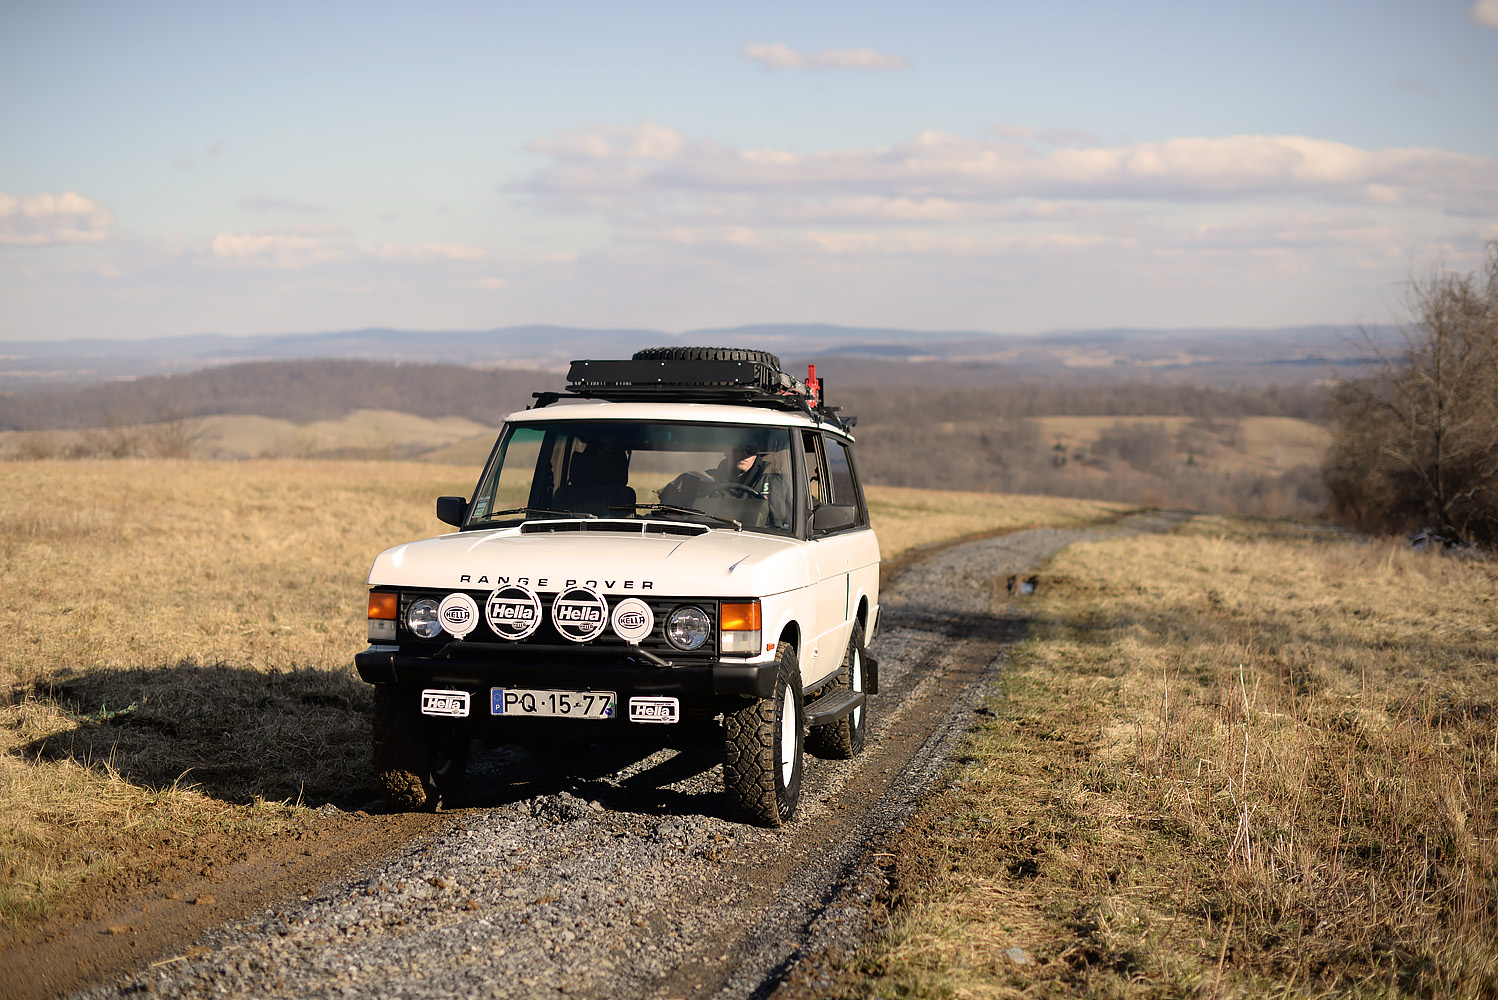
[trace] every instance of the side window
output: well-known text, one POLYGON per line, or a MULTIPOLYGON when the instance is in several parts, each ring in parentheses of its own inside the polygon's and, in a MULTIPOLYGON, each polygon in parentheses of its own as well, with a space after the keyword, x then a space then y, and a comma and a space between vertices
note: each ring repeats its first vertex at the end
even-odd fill
POLYGON ((806 431, 802 433, 805 454, 806 484, 806 494, 812 506, 830 500, 829 478, 822 446, 821 435, 813 431, 806 431))
POLYGON ((830 478, 832 502, 855 505, 858 514, 857 523, 861 525, 867 523, 867 514, 860 491, 857 485, 850 450, 845 443, 828 438, 826 450, 826 462, 830 478))

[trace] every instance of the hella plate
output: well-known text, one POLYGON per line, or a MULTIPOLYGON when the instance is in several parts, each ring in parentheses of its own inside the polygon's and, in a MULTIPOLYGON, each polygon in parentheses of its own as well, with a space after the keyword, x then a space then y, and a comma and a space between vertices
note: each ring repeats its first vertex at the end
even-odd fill
POLYGON ((678 722, 680 717, 679 699, 673 697, 632 697, 629 702, 629 721, 640 723, 669 724, 678 722))
POLYGON ((470 694, 465 691, 429 689, 422 691, 421 713, 425 715, 447 717, 464 718, 470 715, 470 694))

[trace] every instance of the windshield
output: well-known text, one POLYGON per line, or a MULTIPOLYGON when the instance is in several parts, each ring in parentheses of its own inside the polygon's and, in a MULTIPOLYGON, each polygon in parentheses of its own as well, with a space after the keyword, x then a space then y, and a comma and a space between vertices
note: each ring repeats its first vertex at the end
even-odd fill
POLYGON ((794 528, 795 490, 790 455, 791 436, 786 428, 656 422, 587 421, 579 420, 507 425, 497 459, 480 484, 468 522, 469 527, 566 516, 662 518, 726 524, 732 520, 747 529, 787 532, 794 528))

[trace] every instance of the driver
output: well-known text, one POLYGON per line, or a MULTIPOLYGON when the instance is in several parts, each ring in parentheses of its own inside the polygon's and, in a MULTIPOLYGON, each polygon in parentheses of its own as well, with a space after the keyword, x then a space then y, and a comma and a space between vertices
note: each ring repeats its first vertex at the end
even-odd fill
POLYGON ((770 523, 776 527, 787 528, 791 526, 792 513, 791 492, 786 475, 771 470, 762 449, 757 444, 750 442, 725 449, 725 457, 709 474, 687 473, 678 477, 671 485, 684 493, 691 492, 695 498, 711 493, 715 483, 733 485, 766 499, 769 505, 770 523))

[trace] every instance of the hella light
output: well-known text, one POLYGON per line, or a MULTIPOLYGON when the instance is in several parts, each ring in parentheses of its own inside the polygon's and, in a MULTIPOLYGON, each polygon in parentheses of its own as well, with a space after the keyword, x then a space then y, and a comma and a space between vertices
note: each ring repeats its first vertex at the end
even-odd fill
POLYGON ((685 651, 697 650, 707 642, 711 631, 711 621, 706 612, 696 606, 686 606, 675 609, 668 617, 665 629, 665 635, 672 646, 685 651))
POLYGON ((407 610, 405 619, 407 628, 418 637, 424 639, 432 639, 441 634, 442 628, 438 613, 438 603, 429 597, 413 602, 407 610))
POLYGON ((372 643, 392 643, 396 641, 396 621, 398 617, 398 594, 393 592, 371 591, 369 595, 368 610, 368 640, 372 643))
POLYGON ((759 601, 744 602, 723 602, 720 611, 720 649, 723 654, 753 655, 760 651, 762 636, 762 611, 759 601))

